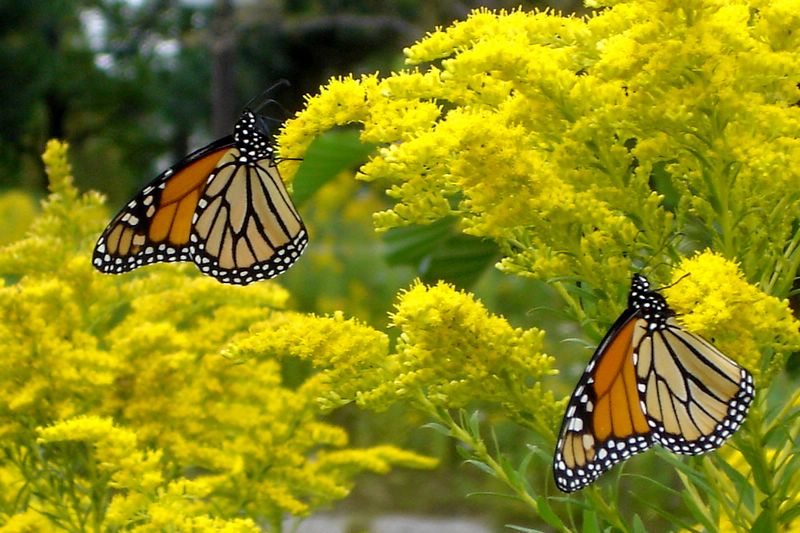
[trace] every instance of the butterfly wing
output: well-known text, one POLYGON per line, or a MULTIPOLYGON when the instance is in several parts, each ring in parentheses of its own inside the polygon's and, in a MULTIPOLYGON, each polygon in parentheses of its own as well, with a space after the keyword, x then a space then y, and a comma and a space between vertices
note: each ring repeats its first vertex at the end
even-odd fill
POLYGON ((586 486, 615 464, 649 448, 654 442, 652 433, 642 408, 638 392, 636 370, 633 363, 633 350, 647 330, 646 323, 634 311, 626 310, 611 328, 595 352, 570 399, 560 432, 554 459, 554 475, 557 487, 564 492, 573 492, 586 486))
POLYGON ((198 246, 193 257, 201 271, 226 283, 245 284, 262 279, 269 279, 282 273, 297 260, 307 244, 307 235, 304 224, 291 201, 272 157, 254 160, 242 156, 238 149, 233 149, 221 159, 198 203, 198 208, 193 220, 194 225, 190 240, 198 246))
POLYGON ((640 394, 655 441, 674 453, 694 455, 704 453, 720 447, 741 425, 754 396, 753 378, 751 374, 731 360, 702 338, 683 329, 674 319, 669 318, 662 329, 656 329, 643 337, 637 350, 637 378, 640 383, 640 394))
POLYGON ((231 135, 194 152, 157 177, 146 186, 115 216, 100 237, 94 249, 93 264, 101 273, 118 274, 155 262, 191 261, 192 247, 190 241, 192 218, 200 198, 206 187, 209 176, 220 161, 235 144, 231 135))

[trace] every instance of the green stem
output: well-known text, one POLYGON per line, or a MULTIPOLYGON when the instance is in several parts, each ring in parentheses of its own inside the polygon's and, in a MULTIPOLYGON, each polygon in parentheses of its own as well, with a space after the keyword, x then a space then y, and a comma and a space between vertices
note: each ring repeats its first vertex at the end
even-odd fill
MULTIPOLYGON (((523 485, 516 482, 508 476, 502 466, 489 453, 484 442, 480 438, 475 438, 452 418, 448 411, 437 409, 427 398, 420 394, 417 398, 422 405, 424 411, 449 429, 451 436, 470 447, 473 455, 491 469, 498 479, 511 488, 519 499, 532 509, 538 511, 539 505, 536 500, 526 489, 523 485)), ((584 496, 592 502, 592 506, 609 524, 621 531, 625 532, 630 531, 616 509, 606 502, 596 487, 591 487, 584 490, 584 496)), ((568 531, 567 527, 561 526, 558 531, 568 531)))
POLYGON ((735 254, 732 237, 733 227, 731 220, 731 216, 729 202, 729 189, 728 185, 725 181, 724 173, 718 173, 720 186, 716 192, 720 208, 718 216, 720 226, 721 240, 721 246, 724 256, 730 259, 734 258, 735 254))
POLYGON ((785 297, 791 288, 794 280, 794 275, 800 267, 800 253, 798 253, 800 244, 800 230, 794 234, 794 235, 786 249, 784 256, 787 260, 788 264, 785 268, 782 264, 777 264, 768 287, 764 287, 767 293, 780 297, 785 297), (776 283, 782 277, 784 278, 775 290, 776 283))
POLYGON ((712 463, 711 458, 706 457, 701 463, 701 467, 704 473, 705 479, 712 488, 715 494, 713 496, 709 495, 709 501, 714 501, 719 504, 723 512, 729 516, 731 523, 737 532, 749 531, 749 528, 741 528, 743 514, 746 522, 752 523, 754 517, 749 511, 741 505, 741 499, 742 495, 737 492, 735 487, 731 483, 723 482, 725 478, 724 473, 712 463))
MULTIPOLYGON (((556 291, 562 299, 574 313, 579 322, 582 324, 586 323, 586 315, 580 303, 568 292, 563 283, 559 282, 553 282, 551 285, 556 291)), ((601 334, 593 324, 588 324, 592 329, 594 334, 598 336, 601 334)))
POLYGON ((763 473, 764 482, 767 486, 766 492, 762 492, 758 484, 754 483, 756 502, 756 508, 768 513, 766 522, 762 523, 766 531, 777 531, 778 515, 778 501, 776 497, 775 474, 770 465, 770 461, 767 455, 767 447, 763 445, 763 439, 759 430, 764 427, 764 423, 761 408, 754 405, 749 414, 749 430, 746 434, 752 452, 749 459, 754 462, 755 469, 763 473))
POLYGON ((575 314, 579 321, 585 320, 586 316, 578 301, 572 297, 561 282, 553 282, 551 285, 558 293, 562 299, 570 308, 575 314))
POLYGON ((628 532, 630 529, 620 515, 616 507, 608 503, 613 500, 608 500, 603 495, 597 486, 593 485, 583 489, 583 496, 591 502, 591 507, 599 513, 604 519, 616 529, 623 532, 628 532))
POLYGON ((269 520, 269 531, 273 533, 282 533, 282 517, 280 513, 273 513, 269 520))
POLYGON ((474 455, 489 466, 500 480, 514 490, 518 497, 527 505, 533 509, 537 509, 538 505, 531 495, 522 487, 509 478, 500 464, 489 454, 483 441, 474 438, 466 431, 447 413, 446 417, 441 417, 435 408, 431 403, 431 414, 435 413, 437 420, 447 426, 454 438, 470 446, 474 455))

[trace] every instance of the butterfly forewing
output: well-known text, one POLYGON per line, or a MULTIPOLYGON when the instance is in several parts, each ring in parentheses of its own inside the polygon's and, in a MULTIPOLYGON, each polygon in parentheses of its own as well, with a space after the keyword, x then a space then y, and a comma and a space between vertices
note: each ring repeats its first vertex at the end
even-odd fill
POLYGON ((93 263, 98 270, 105 273, 123 273, 144 265, 156 262, 190 261, 190 221, 198 200, 207 182, 208 175, 228 151, 233 143, 233 137, 224 139, 195 152, 157 177, 146 186, 117 214, 100 237, 94 250, 93 263))
POLYGON ((633 364, 632 347, 645 330, 643 321, 631 313, 623 315, 611 329, 593 356, 570 399, 562 426, 554 460, 554 473, 557 486, 563 491, 570 492, 583 488, 615 464, 650 447, 653 441, 650 430, 640 405, 637 389, 636 371, 633 364))

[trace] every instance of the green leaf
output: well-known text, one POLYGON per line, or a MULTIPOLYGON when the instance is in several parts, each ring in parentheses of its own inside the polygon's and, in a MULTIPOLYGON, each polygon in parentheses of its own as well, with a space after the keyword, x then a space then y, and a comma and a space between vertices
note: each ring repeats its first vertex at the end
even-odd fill
POLYGON ((496 262, 499 256, 499 250, 496 244, 492 241, 460 233, 456 219, 452 217, 447 217, 427 225, 414 225, 391 229, 383 237, 387 250, 386 261, 391 265, 410 265, 416 269, 422 281, 429 284, 442 280, 453 284, 461 288, 468 288, 476 282, 484 271, 496 262))
POLYGON ((534 445, 528 444, 527 446, 531 453, 535 456, 541 461, 549 466, 552 459, 552 455, 549 451, 545 451, 545 450, 539 447, 534 445))
POLYGON ((633 522, 633 533, 647 533, 647 529, 644 525, 639 515, 634 513, 633 522))
POLYGON ((685 475, 691 483, 698 486, 701 493, 708 493, 712 490, 701 473, 684 459, 679 456, 670 453, 662 449, 656 449, 656 454, 658 454, 659 458, 665 461, 671 465, 681 474, 685 475))
POLYGON ((583 513, 583 527, 582 531, 585 533, 600 533, 600 527, 597 515, 595 511, 586 509, 583 513))
MULTIPOLYGON (((776 492, 777 495, 794 495, 796 492, 795 483, 795 474, 800 468, 800 448, 795 447, 791 451, 789 457, 778 471, 777 489, 776 492)), ((800 506, 797 506, 798 511, 800 511, 800 506)))
POLYGON ((495 492, 493 491, 476 491, 474 492, 470 492, 466 494, 467 497, 484 496, 489 496, 502 498, 518 502, 520 501, 520 497, 515 494, 495 492))
POLYGON ((453 233, 456 222, 455 218, 447 217, 427 225, 413 225, 389 229, 383 237, 387 249, 386 260, 389 265, 412 265, 417 266, 424 258, 430 254, 453 233))
POLYGON ((476 411, 472 412, 468 420, 468 429, 471 436, 479 441, 481 439, 480 428, 480 420, 481 416, 480 411, 476 411))
POLYGON ((494 477, 497 477, 497 474, 490 466, 483 462, 475 459, 467 459, 464 463, 475 466, 482 471, 494 477))
POLYGON ((447 239, 432 253, 428 262, 423 262, 420 274, 422 281, 429 284, 442 280, 449 282, 460 288, 469 288, 478 280, 483 272, 497 261, 499 254, 499 250, 496 244, 492 241, 462 234, 456 234, 447 239))
MULTIPOLYGON (((709 531, 716 531, 715 522, 710 515, 710 511, 698 492, 696 487, 684 473, 679 471, 678 474, 684 484, 685 490, 681 492, 681 498, 697 522, 698 522, 709 531)), ((708 494, 709 490, 704 490, 704 493, 708 494)))
POLYGON ((508 458, 504 455, 499 455, 497 459, 499 463, 501 468, 507 477, 513 485, 518 486, 522 486, 523 480, 521 475, 511 463, 508 458))
POLYGON ((315 139, 309 147, 294 179, 292 199, 296 205, 301 205, 313 196, 316 191, 344 170, 353 168, 361 164, 375 149, 374 145, 360 143, 359 134, 357 130, 341 129, 327 132, 315 139))
MULTIPOLYGON (((772 494, 772 488, 770 484, 771 477, 771 473, 767 471, 764 464, 760 461, 748 461, 751 467, 751 471, 753 475, 753 480, 760 491, 765 494, 772 494)), ((743 455, 748 456, 742 447, 742 449, 743 455)))
POLYGON ((563 522, 555 512, 551 508, 547 499, 541 496, 535 496, 534 499, 537 505, 537 512, 540 518, 548 524, 560 530, 564 530, 567 529, 563 522))
POLYGON ((726 475, 732 482, 736 492, 747 507, 752 509, 755 504, 755 496, 753 492, 753 489, 748 480, 742 473, 722 459, 718 458, 715 463, 720 469, 724 471, 726 475))
POLYGON ((536 455, 536 451, 538 448, 534 446, 528 445, 529 452, 525 454, 519 465, 518 470, 523 476, 527 471, 529 467, 531 461, 536 455))
POLYGON ((667 165, 676 162, 673 160, 669 161, 660 161, 653 165, 650 178, 651 186, 657 192, 663 196, 662 205, 668 210, 673 212, 677 209, 681 194, 679 190, 674 186, 672 175, 666 169, 667 165))
POLYGON ((762 442, 776 446, 788 441, 792 438, 788 428, 792 427, 795 421, 800 415, 800 409, 793 409, 789 414, 778 419, 771 419, 768 426, 768 429, 762 439, 762 442))
MULTIPOLYGON (((636 492, 631 493, 632 498, 641 504, 643 508, 648 508, 663 518, 677 530, 695 531, 695 522, 687 520, 685 516, 679 516, 652 504, 652 500, 641 496, 636 492)), ((656 484, 663 487, 676 498, 680 498, 682 493, 660 484, 656 484)), ((641 478, 644 483, 649 480, 642 476, 635 476, 641 478)))
POLYGON ((507 524, 504 526, 512 530, 517 531, 524 533, 545 533, 541 530, 536 529, 521 527, 523 526, 518 526, 511 524, 507 524))
POLYGON ((422 428, 432 429, 437 432, 443 435, 448 437, 452 437, 452 433, 449 428, 448 428, 442 424, 432 422, 423 425, 422 428))
POLYGON ((784 512, 779 515, 780 523, 784 524, 788 524, 800 517, 800 506, 795 505, 790 507, 784 512))

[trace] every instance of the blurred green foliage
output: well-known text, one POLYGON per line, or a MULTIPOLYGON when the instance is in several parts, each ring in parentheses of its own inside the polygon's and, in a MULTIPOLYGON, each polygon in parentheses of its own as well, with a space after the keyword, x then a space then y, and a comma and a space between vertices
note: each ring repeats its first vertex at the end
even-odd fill
POLYGON ((37 204, 30 194, 18 189, 5 192, 0 197, 0 246, 8 244, 22 238, 37 214, 38 210, 37 204))
MULTIPOLYGON (((126 2, 111 0, 35 0, 28 2, 1 0, 0 5, 0 153, 0 188, 21 187, 43 195, 46 182, 38 156, 47 138, 68 139, 80 187, 98 189, 109 196, 111 206, 121 205, 134 190, 157 174, 157 170, 213 138, 228 133, 242 105, 281 78, 289 80, 292 86, 278 90, 271 96, 290 112, 301 108, 304 94, 316 92, 328 77, 349 72, 388 71, 402 66, 400 51, 435 26, 466 15, 478 1, 419 2, 415 0, 346 1, 312 0, 264 2, 149 0, 126 2), (217 128, 212 127, 212 112, 220 118, 217 128)), ((279 123, 288 115, 276 105, 267 110, 279 123)), ((497 6, 513 6, 517 3, 503 0, 497 6)))

